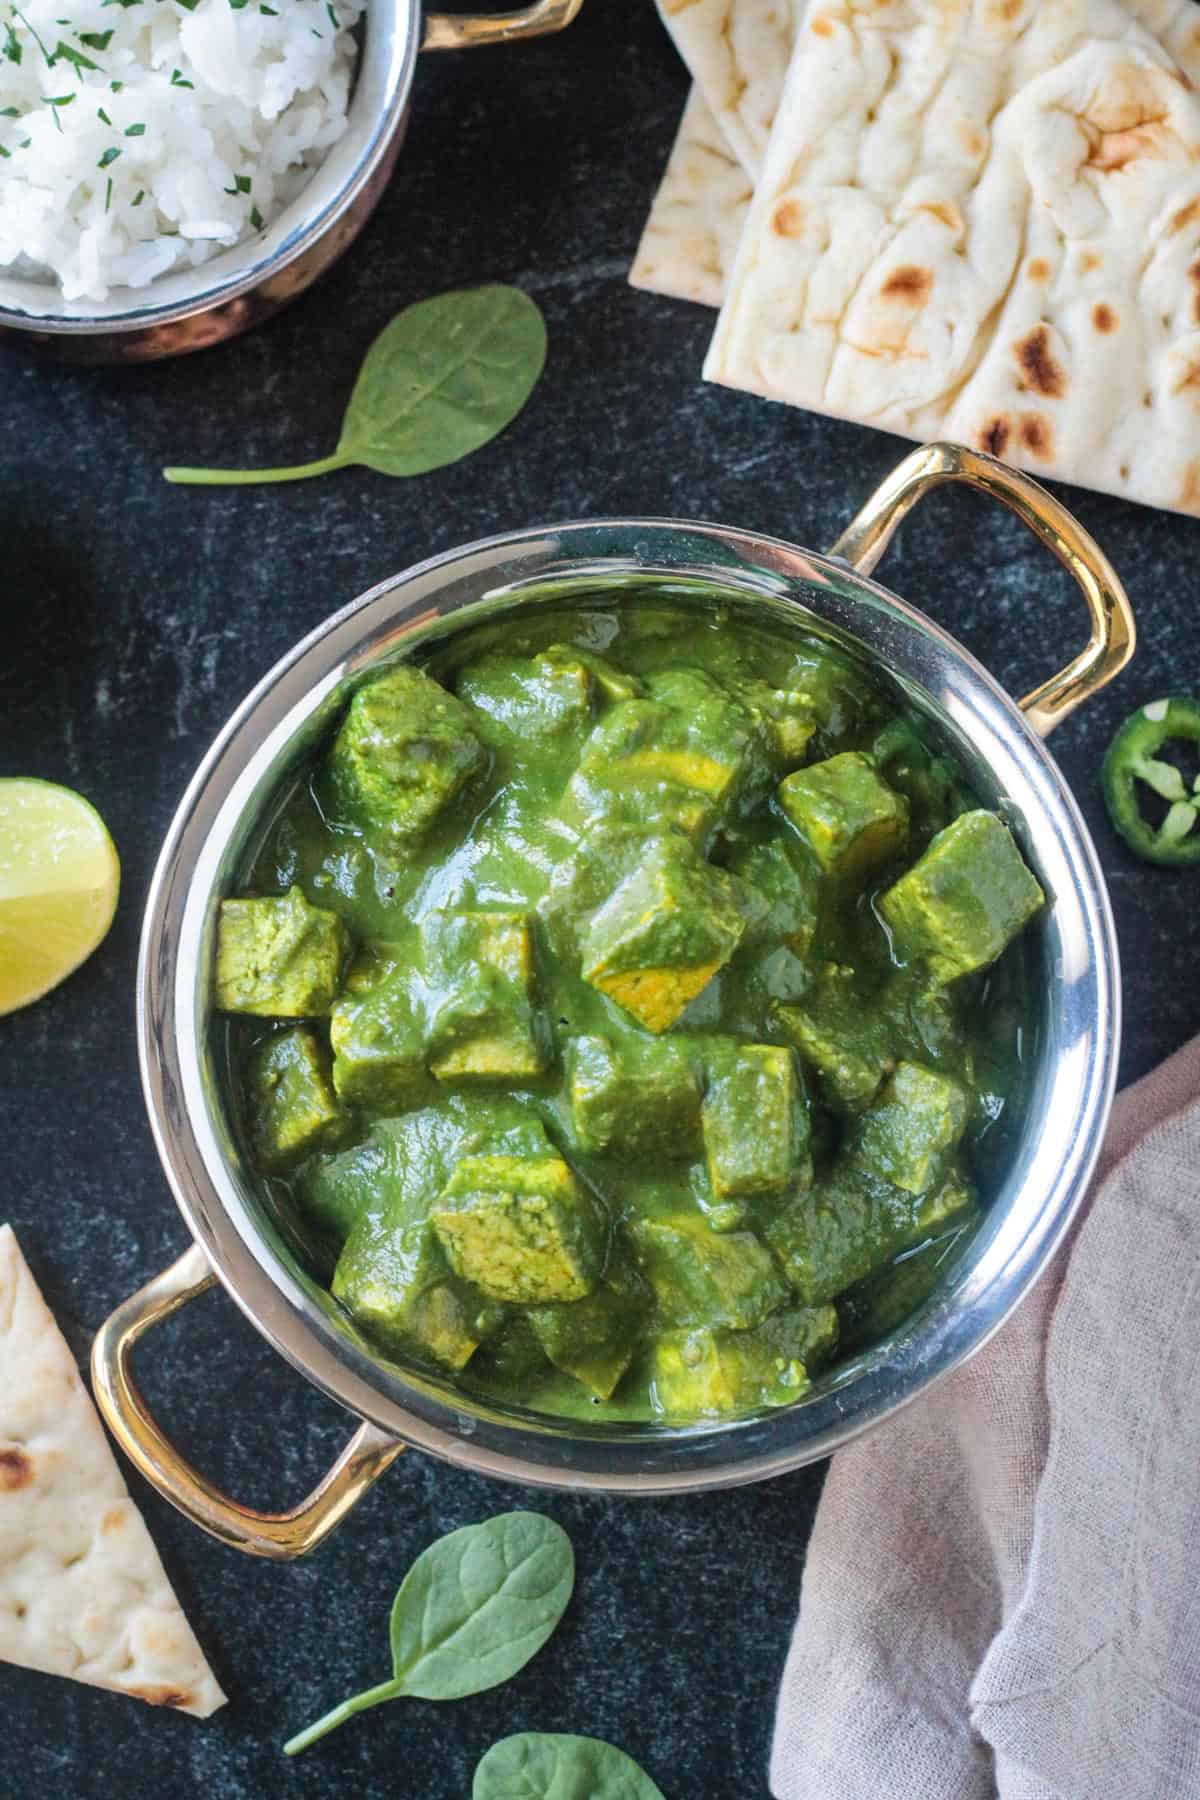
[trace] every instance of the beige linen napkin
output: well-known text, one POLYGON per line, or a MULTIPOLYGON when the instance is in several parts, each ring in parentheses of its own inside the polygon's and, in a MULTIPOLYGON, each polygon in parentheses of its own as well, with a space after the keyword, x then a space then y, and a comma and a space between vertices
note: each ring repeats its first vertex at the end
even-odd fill
POLYGON ((808 1553, 799 1615, 780 1695, 770 1777, 777 1800, 1122 1800, 1189 1800, 1200 1788, 1200 1039, 1119 1097, 1089 1210, 1043 1280, 994 1339, 971 1362, 874 1434, 836 1455, 830 1469, 808 1553))

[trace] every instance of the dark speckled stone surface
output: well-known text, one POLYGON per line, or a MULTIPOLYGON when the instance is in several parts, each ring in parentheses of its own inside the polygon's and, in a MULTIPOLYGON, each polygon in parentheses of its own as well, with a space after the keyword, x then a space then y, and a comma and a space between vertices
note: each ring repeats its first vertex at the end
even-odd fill
MULTIPOLYGON (((244 691, 303 633, 355 593, 411 561, 485 533, 563 517, 644 512, 719 518, 820 547, 906 447, 884 435, 786 411, 699 382, 710 315, 628 289, 624 277, 684 99, 685 78, 647 0, 589 0, 579 25, 557 42, 422 62, 407 155, 366 237, 321 286, 247 341, 176 364, 128 372, 64 370, 0 350, 0 568, 3 572, 0 771, 61 779, 86 791, 107 817, 124 858, 124 894, 105 950, 45 1003, 0 1022, 1 1201, 81 1362, 107 1310, 185 1247, 144 1119, 134 1055, 133 978, 139 917, 157 848, 192 767, 244 691), (209 493, 167 488, 158 477, 164 461, 290 463, 328 450, 363 349, 400 306, 443 288, 494 278, 523 283, 544 305, 553 344, 545 384, 515 429, 469 462, 410 484, 353 471, 315 485, 209 493)), ((43 1677, 0 1668, 0 1796, 131 1797, 192 1792, 220 1800, 347 1795, 462 1800, 481 1750, 506 1731, 535 1727, 609 1735, 646 1763, 671 1800, 764 1796, 771 1715, 821 1474, 812 1470, 753 1489, 643 1505, 564 1496, 541 1501, 573 1534, 581 1572, 576 1600, 551 1650, 505 1690, 454 1706, 408 1703, 375 1712, 293 1765, 277 1753, 284 1736, 348 1691, 387 1673, 386 1608, 401 1572, 431 1537, 523 1497, 413 1456, 400 1463, 309 1564, 280 1569, 242 1559, 201 1536, 135 1480, 136 1495, 233 1704, 207 1726, 43 1677)), ((1095 780, 1101 750, 1127 710, 1166 691, 1200 691, 1196 523, 1078 492, 1067 496, 1127 579, 1143 628, 1139 659, 1117 688, 1065 727, 1054 747, 1098 838, 1127 960, 1124 1077, 1138 1076, 1200 1026, 1196 876, 1150 871, 1125 854, 1106 827, 1095 780)), ((328 1463, 349 1425, 268 1349, 226 1298, 209 1295, 156 1337, 145 1383, 187 1449, 222 1482, 261 1505, 294 1500, 328 1463)), ((1069 582, 1006 514, 961 494, 936 499, 904 531, 884 578, 948 626, 1018 692, 1058 665, 1082 633, 1081 607, 1069 582)))

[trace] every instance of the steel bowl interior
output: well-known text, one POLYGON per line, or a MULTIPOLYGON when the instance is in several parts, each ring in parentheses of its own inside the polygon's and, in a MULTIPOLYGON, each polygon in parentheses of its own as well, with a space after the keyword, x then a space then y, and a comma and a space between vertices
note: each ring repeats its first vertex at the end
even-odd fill
POLYGON ((323 239, 334 235, 388 158, 402 127, 420 39, 419 0, 373 0, 362 28, 362 46, 345 134, 331 149, 302 192, 265 231, 194 268, 161 276, 144 289, 114 289, 107 301, 65 301, 57 283, 0 271, 0 330, 22 330, 67 339, 161 331, 194 315, 228 309, 243 296, 267 284, 275 286, 278 300, 289 297, 287 271, 306 262, 323 239))
POLYGON ((271 1343, 324 1392, 381 1428, 448 1460, 511 1479, 630 1492, 673 1491, 756 1480, 826 1455, 961 1363, 997 1329, 1043 1268, 1065 1231, 1096 1161, 1114 1085, 1119 1036, 1119 979, 1114 928, 1097 857, 1075 803, 1047 751, 993 678, 929 618, 843 564, 773 540, 708 524, 623 521, 567 525, 490 540, 439 557, 380 585, 328 620, 264 678, 224 729, 188 789, 165 845, 147 909, 139 984, 139 1027, 144 1086, 160 1154, 183 1215, 232 1296, 271 1343), (1030 1019, 1025 1121, 982 1228, 925 1307, 880 1344, 830 1372, 793 1406, 691 1427, 570 1421, 476 1400, 450 1384, 381 1359, 304 1267, 243 1163, 223 1098, 222 1035, 213 1031, 208 998, 214 914, 300 765, 368 670, 486 620, 617 593, 630 603, 665 593, 684 606, 725 609, 731 631, 742 616, 781 631, 818 630, 880 670, 965 762, 980 800, 1004 814, 1053 902, 1035 928, 1040 1014, 1030 1019))

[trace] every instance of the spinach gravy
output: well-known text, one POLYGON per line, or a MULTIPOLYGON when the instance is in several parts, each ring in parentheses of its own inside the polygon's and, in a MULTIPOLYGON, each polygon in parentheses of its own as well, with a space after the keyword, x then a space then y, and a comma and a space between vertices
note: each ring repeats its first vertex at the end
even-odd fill
POLYGON ((401 1365, 452 1374, 464 1388, 547 1414, 683 1421, 745 1413, 801 1398, 818 1371, 878 1340, 924 1302, 977 1225, 1003 1163, 1034 1013, 1024 928, 1045 901, 1004 822, 976 802, 961 770, 881 676, 800 625, 772 630, 664 593, 477 624, 362 684, 267 828, 238 893, 221 904, 215 1004, 226 1015, 232 1101, 244 1153, 291 1238, 366 1340, 401 1365))

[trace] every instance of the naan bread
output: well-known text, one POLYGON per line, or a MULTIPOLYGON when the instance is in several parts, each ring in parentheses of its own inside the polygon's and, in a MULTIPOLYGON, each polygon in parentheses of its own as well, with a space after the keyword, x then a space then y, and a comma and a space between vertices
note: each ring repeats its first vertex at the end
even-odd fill
MULTIPOLYGON (((705 371, 707 378, 924 440, 942 435, 980 446, 1032 470, 1161 506, 1200 512, 1200 103, 1186 70, 1114 0, 818 0, 806 18, 705 371)), ((1200 20, 1161 0, 1138 6, 1193 63, 1200 48, 1200 20)))
POLYGON ((730 148, 699 90, 692 88, 665 174, 654 201, 629 278, 633 286, 715 307, 721 306, 752 195, 751 181, 730 148))
POLYGON ((658 0, 660 14, 726 139, 753 181, 760 175, 806 0, 658 0))
POLYGON ((92 1401, 8 1226, 0 1227, 0 1659, 137 1697, 204 1719, 225 1701, 177 1602, 141 1516, 130 1498, 92 1401))

